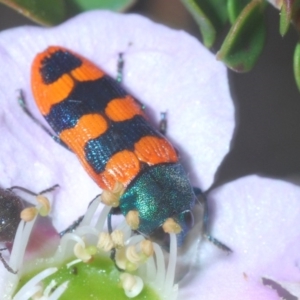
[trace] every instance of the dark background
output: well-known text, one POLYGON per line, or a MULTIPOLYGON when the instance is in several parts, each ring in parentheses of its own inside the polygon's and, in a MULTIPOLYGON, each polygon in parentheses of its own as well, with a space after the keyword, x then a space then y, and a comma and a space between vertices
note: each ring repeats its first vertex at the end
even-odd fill
MULTIPOLYGON (((279 33, 279 11, 269 5, 265 14, 265 21, 267 25, 267 39, 265 47, 261 56, 253 70, 245 75, 228 71, 231 93, 235 108, 236 125, 231 144, 231 149, 221 164, 216 174, 212 188, 248 174, 257 174, 268 177, 279 178, 299 184, 300 164, 300 93, 297 89, 293 75, 293 53, 297 40, 296 31, 291 27, 287 35, 283 39, 279 33)), ((177 29, 183 29, 201 40, 197 26, 179 0, 140 0, 128 11, 144 15, 155 21, 177 29)), ((0 30, 27 24, 35 24, 10 8, 0 4, 0 30)), ((212 52, 217 52, 224 35, 217 42, 212 52)))

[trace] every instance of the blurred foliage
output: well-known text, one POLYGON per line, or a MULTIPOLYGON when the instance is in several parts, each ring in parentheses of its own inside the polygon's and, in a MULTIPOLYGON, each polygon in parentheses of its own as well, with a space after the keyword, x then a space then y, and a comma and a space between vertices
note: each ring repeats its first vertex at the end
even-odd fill
POLYGON ((68 1, 71 5, 76 5, 79 11, 85 11, 95 9, 105 9, 115 11, 124 11, 134 3, 136 1, 130 0, 80 0, 66 0, 66 1, 68 5, 68 1))
POLYGON ((116 11, 124 11, 133 4, 136 0, 0 0, 4 4, 16 10, 20 13, 34 21, 40 24, 45 26, 49 26, 58 24, 62 22, 68 18, 82 12, 93 9, 106 9, 116 11))
MULTIPOLYGON (((228 19, 232 26, 228 32, 217 54, 217 58, 225 63, 231 69, 238 72, 246 72, 251 70, 257 61, 263 49, 266 37, 266 30, 264 20, 264 14, 265 8, 268 3, 266 0, 218 0, 219 5, 211 5, 211 0, 181 0, 182 2, 190 12, 199 26, 202 36, 204 45, 209 48, 213 46, 217 37, 223 31, 219 24, 224 25, 224 20, 228 19), (223 8, 226 4, 226 10, 223 8)), ((275 2, 280 12, 280 20, 279 33, 283 36, 287 33, 291 23, 293 24, 297 31, 300 31, 300 24, 299 20, 300 12, 300 0, 282 0, 275 2)), ((297 43, 294 53, 294 75, 299 91, 300 89, 300 44, 297 43)))
POLYGON ((217 54, 217 58, 225 63, 232 69, 238 72, 245 72, 251 70, 253 66, 256 62, 263 48, 266 35, 266 29, 263 20, 263 14, 264 6, 261 1, 251 1, 239 14, 234 22, 221 47, 221 48, 217 54))
POLYGON ((217 35, 225 24, 228 18, 226 6, 226 0, 210 0, 206 1, 198 0, 182 0, 183 3, 192 15, 199 26, 203 38, 203 42, 206 47, 210 48, 214 43, 217 35))
POLYGON ((20 13, 38 23, 48 26, 52 25, 57 24, 63 21, 66 14, 66 8, 64 2, 61 0, 45 0, 41 1, 37 0, 0 0, 3 3, 12 8, 16 10, 20 13))
POLYGON ((227 7, 229 19, 230 23, 233 24, 236 20, 243 9, 249 2, 248 0, 228 0, 227 3, 227 7))
POLYGON ((181 0, 194 17, 199 27, 202 34, 204 45, 209 48, 214 44, 218 34, 222 32, 227 19, 232 25, 217 55, 218 59, 223 61, 228 67, 238 72, 245 72, 252 69, 260 55, 264 45, 266 34, 266 30, 263 18, 263 14, 266 4, 264 0, 224 0, 214 1, 216 5, 213 6, 211 0, 181 0), (209 36, 209 43, 206 42, 208 34, 209 36))
POLYGON ((281 9, 280 18, 280 33, 283 37, 285 35, 289 28, 290 23, 292 18, 292 5, 291 1, 283 1, 281 9))
POLYGON ((300 42, 298 42, 295 48, 294 55, 294 65, 293 63, 294 70, 294 74, 297 86, 300 91, 300 42))

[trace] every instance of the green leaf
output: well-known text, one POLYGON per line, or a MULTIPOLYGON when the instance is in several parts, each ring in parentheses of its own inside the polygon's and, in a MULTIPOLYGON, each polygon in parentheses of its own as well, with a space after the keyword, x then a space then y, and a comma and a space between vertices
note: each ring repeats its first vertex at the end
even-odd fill
POLYGON ((292 9, 294 1, 295 0, 282 0, 282 4, 280 14, 280 28, 279 30, 281 35, 284 36, 287 32, 289 28, 291 19, 292 19, 292 9))
POLYGON ((222 45, 221 48, 217 54, 217 59, 221 60, 230 68, 238 72, 247 72, 254 66, 263 48, 266 35, 266 29, 263 20, 263 12, 266 4, 261 0, 252 0, 242 11, 231 28, 222 45))
POLYGON ((284 36, 287 32, 292 21, 294 25, 299 32, 299 18, 300 4, 300 0, 281 0, 282 4, 280 14, 280 25, 279 30, 281 35, 284 36))
POLYGON ((46 26, 49 26, 57 24, 63 21, 65 17, 65 4, 63 0, 0 0, 1 2, 14 9, 36 22, 46 26))
POLYGON ((69 4, 76 7, 78 11, 85 11, 95 9, 105 9, 115 11, 124 11, 127 9, 137 1, 135 0, 67 0, 67 4, 69 4))
POLYGON ((297 86, 300 92, 300 42, 298 42, 295 48, 294 55, 293 63, 294 75, 296 82, 297 86))
POLYGON ((226 22, 228 18, 227 13, 226 0, 181 0, 187 9, 192 15, 199 26, 203 38, 203 42, 206 47, 210 48, 214 43, 217 35, 223 26, 226 22))
POLYGON ((251 0, 228 0, 227 3, 227 7, 229 20, 232 25, 236 20, 243 9, 250 1, 251 0))

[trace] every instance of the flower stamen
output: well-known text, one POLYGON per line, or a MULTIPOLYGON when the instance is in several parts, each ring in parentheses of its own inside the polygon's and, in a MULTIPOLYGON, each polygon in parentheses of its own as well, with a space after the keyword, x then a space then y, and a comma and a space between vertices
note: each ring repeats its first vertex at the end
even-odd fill
POLYGON ((37 201, 40 205, 39 211, 40 215, 44 217, 49 215, 51 208, 50 201, 49 203, 49 199, 42 195, 39 195, 36 197, 37 201))
POLYGON ((138 211, 132 210, 128 212, 126 216, 126 220, 128 225, 130 226, 132 230, 137 230, 139 226, 140 222, 139 218, 139 214, 138 211))
POLYGON ((38 212, 37 208, 35 207, 28 207, 26 208, 21 211, 20 218, 26 222, 30 222, 31 221, 37 216, 38 212))
POLYGON ((106 252, 107 252, 111 251, 114 247, 114 243, 112 239, 110 234, 106 232, 101 232, 99 236, 98 242, 97 244, 97 248, 106 252))
MULTIPOLYGON (((59 266, 63 265, 69 268, 78 263, 92 263, 97 254, 101 254, 100 249, 106 252, 115 251, 114 261, 118 268, 125 271, 120 276, 120 281, 125 293, 127 297, 132 298, 139 294, 146 283, 158 290, 163 299, 176 299, 177 296, 176 285, 174 287, 174 273, 176 262, 176 236, 173 232, 170 236, 171 240, 168 271, 166 269, 163 254, 160 246, 146 239, 141 235, 133 234, 125 219, 111 234, 104 231, 104 225, 111 208, 105 206, 98 216, 98 220, 93 221, 99 202, 95 200, 90 206, 82 224, 72 233, 66 233, 62 238, 59 246, 55 254, 48 262, 59 266)), ((45 289, 43 279, 51 275, 57 271, 57 268, 49 268, 36 275, 24 285, 14 297, 13 300, 20 300, 26 295, 27 299, 32 298, 36 300, 54 300, 59 299, 60 295, 68 288, 69 279, 64 282, 52 280, 45 289)), ((9 283, 10 287, 9 291, 5 295, 4 300, 11 300, 13 293, 22 274, 23 276, 22 263, 26 246, 36 218, 36 215, 40 205, 48 212, 47 204, 47 200, 45 205, 38 204, 28 222, 21 221, 13 247, 18 246, 19 250, 13 248, 11 256, 11 262, 14 267, 21 271, 15 275, 11 275, 9 283)), ((40 199, 43 204, 44 199, 40 199)), ((79 268, 83 267, 81 264, 79 268)))
POLYGON ((131 298, 135 297, 140 294, 144 286, 144 284, 141 278, 137 276, 127 273, 122 273, 120 276, 121 283, 127 297, 131 298))
POLYGON ((112 191, 107 190, 103 190, 101 197, 101 201, 108 206, 117 207, 119 206, 119 200, 125 189, 124 185, 120 182, 116 182, 116 183, 112 191))
POLYGON ((162 227, 164 231, 164 232, 169 233, 173 233, 177 234, 181 232, 182 230, 181 226, 172 218, 167 218, 162 227))
POLYGON ((92 259, 92 255, 87 248, 80 243, 76 243, 74 247, 74 254, 77 258, 82 260, 83 262, 87 263, 91 261, 92 259))
POLYGON ((111 238, 114 244, 115 248, 120 248, 124 247, 124 233, 120 230, 114 230, 111 234, 111 238))

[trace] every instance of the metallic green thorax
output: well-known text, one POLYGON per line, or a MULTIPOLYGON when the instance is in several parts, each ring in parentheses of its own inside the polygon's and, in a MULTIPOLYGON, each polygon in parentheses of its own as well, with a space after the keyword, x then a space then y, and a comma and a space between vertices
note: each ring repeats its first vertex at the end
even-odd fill
POLYGON ((155 229, 162 225, 167 218, 173 218, 179 223, 183 230, 178 240, 182 241, 187 232, 189 226, 183 223, 185 222, 183 215, 184 212, 191 211, 195 203, 195 195, 188 178, 181 165, 177 164, 162 164, 148 168, 135 179, 128 187, 120 199, 120 209, 125 216, 131 210, 138 211, 140 220, 138 231, 148 236, 152 234, 155 229))

